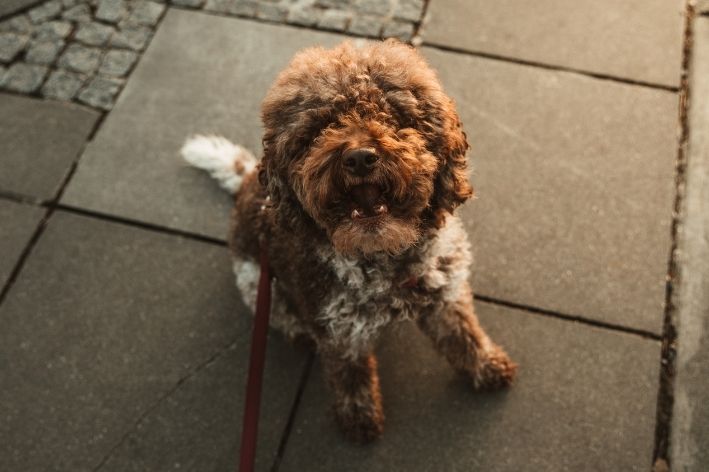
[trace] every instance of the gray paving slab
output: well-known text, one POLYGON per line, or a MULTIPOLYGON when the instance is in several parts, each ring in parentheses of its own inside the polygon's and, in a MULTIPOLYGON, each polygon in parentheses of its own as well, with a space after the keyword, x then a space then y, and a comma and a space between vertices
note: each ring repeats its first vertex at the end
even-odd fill
POLYGON ((661 332, 667 263, 671 244, 670 229, 674 192, 674 170, 676 151, 676 94, 536 68, 427 49, 424 53, 439 72, 446 89, 454 97, 471 145, 472 180, 478 198, 464 206, 461 213, 474 242, 473 283, 478 294, 653 331, 661 332))
POLYGON ((379 367, 386 419, 385 434, 377 443, 364 447, 347 442, 339 432, 326 411, 331 398, 319 374, 319 365, 307 384, 279 471, 412 471, 423 472, 454 471, 594 471, 606 470, 645 471, 650 469, 653 446, 659 343, 633 336, 480 303, 478 307, 482 323, 493 337, 504 346, 520 365, 519 378, 510 391, 484 394, 472 392, 468 383, 457 377, 443 359, 434 352, 429 341, 411 325, 403 325, 380 343, 379 367))
MULTIPOLYGON (((190 424, 198 413, 216 414, 216 401, 239 401, 243 392, 243 374, 251 322, 236 294, 226 248, 65 213, 55 213, 0 310, 3 327, 0 331, 0 430, 0 470, 37 471, 51 470, 92 471, 115 451, 125 455, 126 446, 132 463, 159 458, 146 459, 133 438, 167 410, 179 415, 171 406, 187 399, 190 409, 175 421, 190 424), (202 379, 218 383, 223 390, 211 393, 202 379), (231 374, 235 379, 221 379, 231 374)), ((287 417, 282 406, 292 400, 303 358, 292 354, 292 360, 282 364, 275 379, 273 410, 268 409, 262 418, 263 446, 262 457, 272 455, 287 417)), ((192 445, 195 456, 205 457, 214 445, 203 441, 192 445)), ((220 443, 222 455, 235 454, 233 429, 228 441, 220 443)), ((161 441, 180 441, 185 428, 167 431, 161 441)), ((232 407, 224 421, 240 422, 237 411, 232 407)), ((164 464, 155 471, 174 467, 164 464)))
POLYGON ((79 106, 0 93, 0 171, 0 189, 43 199, 48 199, 54 196, 70 167, 82 149, 99 116, 97 112, 79 106))
POLYGON ((677 320, 678 346, 675 383, 671 457, 674 470, 685 472, 700 472, 709 469, 709 351, 709 247, 709 18, 701 17, 694 22, 694 44, 690 83, 692 100, 689 115, 690 140, 688 148, 683 219, 679 234, 678 262, 680 269, 680 279, 677 301, 677 320))
POLYGON ((260 153, 260 103, 272 81, 297 50, 315 44, 333 45, 342 40, 342 36, 186 11, 170 10, 119 98, 118 102, 85 154, 63 200, 67 204, 221 238, 226 236, 231 199, 208 177, 182 163, 178 152, 186 137, 196 133, 219 133, 260 153))
MULTIPOLYGON (((195 470, 231 471, 236 469, 240 444, 240 432, 242 424, 244 383, 249 343, 241 343, 183 384, 179 389, 143 420, 100 470, 104 472, 128 472, 172 470, 195 470)), ((270 471, 287 419, 293 405, 298 375, 303 370, 302 356, 294 356, 292 346, 286 344, 276 332, 268 340, 268 356, 263 388, 262 406, 263 416, 260 423, 256 471, 270 471)))
POLYGON ((0 4, 0 17, 4 17, 12 14, 18 11, 29 7, 42 1, 43 0, 3 0, 0 4))
POLYGON ((585 0, 570 2, 563 0, 544 0, 540 1, 512 0, 501 2, 482 0, 438 0, 430 2, 423 34, 424 42, 473 51, 550 64, 633 80, 673 86, 679 86, 682 42, 684 0, 585 0))
POLYGON ((29 205, 21 204, 5 200, 0 200, 0 291, 10 275, 23 251, 27 245, 39 222, 45 213, 44 209, 29 205))

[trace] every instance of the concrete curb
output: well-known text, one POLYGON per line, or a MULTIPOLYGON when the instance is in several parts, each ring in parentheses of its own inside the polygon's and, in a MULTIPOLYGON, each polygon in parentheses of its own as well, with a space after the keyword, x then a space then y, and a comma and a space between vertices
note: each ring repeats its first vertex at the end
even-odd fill
POLYGON ((694 43, 693 56, 690 68, 690 85, 689 138, 687 154, 686 187, 683 208, 684 221, 680 228, 678 244, 678 259, 682 282, 679 287, 677 316, 678 334, 678 351, 676 367, 675 401, 672 431, 672 461, 674 470, 690 472, 704 470, 709 462, 709 451, 706 447, 706 439, 709 434, 709 292, 709 198, 709 18, 698 16, 694 23, 694 43))

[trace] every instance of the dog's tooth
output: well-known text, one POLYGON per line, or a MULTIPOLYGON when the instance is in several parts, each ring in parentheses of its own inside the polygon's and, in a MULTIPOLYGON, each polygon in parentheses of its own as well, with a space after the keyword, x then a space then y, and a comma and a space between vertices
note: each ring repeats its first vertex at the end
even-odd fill
POLYGON ((388 210, 387 206, 384 204, 380 204, 375 207, 375 213, 378 215, 385 214, 388 210))
POLYGON ((358 219, 363 217, 363 213, 358 209, 354 209, 352 212, 351 217, 353 219, 358 219))

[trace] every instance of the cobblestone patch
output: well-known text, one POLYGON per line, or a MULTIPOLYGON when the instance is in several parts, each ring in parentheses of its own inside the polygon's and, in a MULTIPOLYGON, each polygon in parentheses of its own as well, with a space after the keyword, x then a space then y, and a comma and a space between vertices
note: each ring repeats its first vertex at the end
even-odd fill
POLYGON ((350 33, 357 35, 379 38, 396 37, 405 41, 415 41, 414 35, 417 27, 420 23, 425 4, 425 0, 205 0, 170 0, 173 5, 202 9, 219 13, 258 18, 269 21, 284 22, 291 24, 350 33))
POLYGON ((128 74, 151 39, 155 28, 166 9, 165 2, 149 0, 50 0, 0 21, 0 89, 67 101, 76 101, 94 108, 110 110, 125 81, 123 77, 128 74))
POLYGON ((214 14, 238 16, 375 38, 395 37, 405 41, 417 42, 415 35, 423 13, 425 0, 49 0, 0 22, 0 89, 80 103, 107 111, 111 109, 128 75, 151 40, 158 24, 168 6, 203 10, 214 14))

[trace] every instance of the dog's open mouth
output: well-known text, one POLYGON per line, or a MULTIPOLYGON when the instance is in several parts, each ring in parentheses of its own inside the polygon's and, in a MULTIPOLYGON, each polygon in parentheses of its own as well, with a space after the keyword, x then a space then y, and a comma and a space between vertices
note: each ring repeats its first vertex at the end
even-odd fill
POLYGON ((385 198, 383 189, 378 185, 370 183, 366 183, 352 187, 349 192, 351 200, 351 220, 372 221, 380 218, 388 213, 389 209, 385 198))

